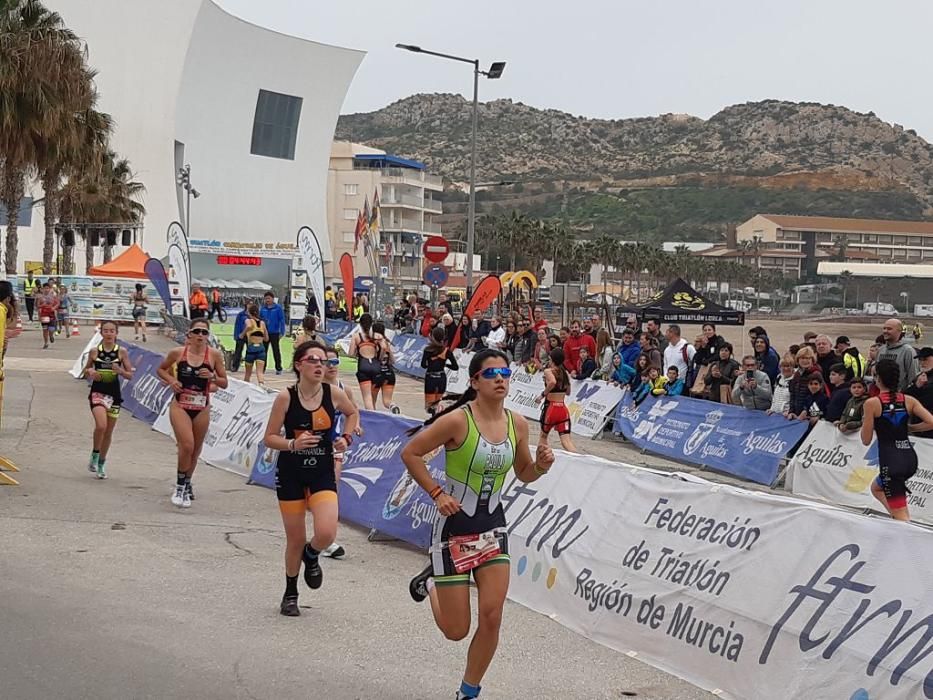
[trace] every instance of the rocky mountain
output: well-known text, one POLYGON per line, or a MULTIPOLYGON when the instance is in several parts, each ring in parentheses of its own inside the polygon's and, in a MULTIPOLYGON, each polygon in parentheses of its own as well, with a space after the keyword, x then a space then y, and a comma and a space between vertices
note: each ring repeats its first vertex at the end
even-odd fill
MULTIPOLYGON (((516 180, 521 184, 488 194, 486 211, 514 208, 538 215, 562 215, 574 226, 585 229, 621 228, 631 232, 699 238, 714 236, 726 225, 761 211, 894 218, 933 217, 933 147, 912 130, 838 106, 773 100, 730 106, 706 120, 687 115, 666 114, 657 117, 613 120, 589 119, 554 110, 542 110, 507 99, 479 104, 478 179, 482 181, 516 180)), ((374 112, 341 116, 336 137, 354 140, 426 162, 431 170, 462 186, 469 169, 471 102, 456 94, 414 95, 374 112)))

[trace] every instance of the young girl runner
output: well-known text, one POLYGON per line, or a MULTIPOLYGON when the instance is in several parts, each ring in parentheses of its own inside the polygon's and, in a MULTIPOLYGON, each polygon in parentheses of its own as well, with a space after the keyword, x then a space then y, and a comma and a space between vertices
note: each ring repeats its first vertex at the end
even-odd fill
POLYGON ((446 366, 454 370, 459 369, 456 359, 446 345, 446 334, 443 328, 439 326, 431 330, 431 340, 423 352, 421 367, 425 369, 424 391, 425 411, 430 414, 434 413, 436 405, 447 390, 446 366))
POLYGON ((469 581, 471 574, 479 590, 479 624, 468 651, 466 668, 457 698, 477 698, 483 677, 495 653, 510 574, 506 522, 500 499, 509 471, 513 470, 520 481, 528 483, 547 473, 555 459, 548 445, 539 445, 534 460, 530 455, 528 425, 523 417, 504 408, 511 373, 505 353, 487 348, 475 354, 469 364, 470 387, 454 405, 430 419, 403 449, 402 459, 417 484, 431 495, 439 511, 432 531, 431 564, 410 582, 410 594, 417 603, 429 597, 436 624, 449 640, 462 640, 469 633, 471 621, 469 581), (446 449, 446 486, 438 485, 430 475, 424 457, 442 446, 446 449))
POLYGON ((569 412, 565 403, 565 399, 570 390, 570 378, 564 367, 565 356, 562 349, 556 349, 550 352, 550 363, 543 373, 545 388, 536 400, 543 403, 540 421, 541 430, 538 445, 547 445, 549 435, 552 429, 556 429, 562 447, 569 452, 577 452, 570 435, 571 427, 571 420, 569 412))
POLYGON ((139 341, 141 333, 143 343, 147 340, 146 335, 146 323, 145 319, 148 300, 144 290, 144 285, 136 282, 135 291, 130 298, 130 302, 132 305, 132 317, 134 321, 135 340, 139 341))
POLYGON ((867 399, 863 406, 863 417, 860 436, 864 445, 869 446, 876 435, 878 443, 879 476, 871 485, 872 494, 896 520, 909 521, 907 481, 916 474, 918 463, 917 455, 909 439, 909 432, 920 432, 933 429, 933 415, 915 398, 896 391, 899 384, 900 369, 896 361, 889 359, 880 359, 875 366, 875 382, 881 392, 879 396, 867 399), (909 423, 911 417, 919 418, 921 422, 909 423))
POLYGON ((119 378, 132 379, 134 369, 130 363, 126 349, 117 344, 118 327, 115 321, 104 321, 100 326, 102 342, 90 351, 84 371, 84 376, 92 381, 88 400, 94 421, 93 444, 88 470, 100 479, 107 479, 105 464, 122 401, 119 378))
POLYGON ((188 508, 194 498, 191 481, 209 426, 209 396, 213 387, 226 388, 228 383, 221 351, 208 347, 209 323, 205 317, 192 320, 185 346, 170 350, 157 371, 159 378, 173 389, 175 396, 169 408, 169 416, 178 447, 176 484, 171 497, 172 504, 179 507, 188 508))
POLYGON ((318 557, 335 540, 338 517, 337 486, 334 453, 345 451, 352 441, 359 417, 358 411, 345 392, 325 382, 326 350, 322 344, 311 340, 295 349, 293 369, 298 379, 295 385, 279 393, 272 407, 264 439, 267 446, 279 450, 276 472, 276 489, 286 537, 285 565, 286 587, 280 606, 280 614, 288 616, 299 616, 297 579, 303 559, 305 565, 304 580, 311 589, 321 588, 323 576, 318 557), (345 416, 344 433, 334 440, 333 434, 338 410, 345 416), (313 514, 313 537, 307 541, 306 520, 307 509, 313 514))
POLYGON ((381 365, 379 357, 379 344, 373 334, 373 320, 371 315, 367 313, 362 313, 359 319, 361 331, 352 335, 348 351, 349 356, 356 358, 358 363, 356 375, 360 388, 364 407, 368 410, 374 410, 374 401, 373 388, 381 372, 381 365))
POLYGON ((302 321, 302 327, 295 337, 294 347, 297 347, 307 341, 318 340, 316 330, 317 320, 314 316, 306 315, 302 321))
POLYGON ((245 370, 244 381, 250 383, 253 367, 255 366, 258 385, 262 386, 264 382, 264 372, 267 356, 267 349, 265 344, 269 339, 268 331, 264 322, 260 317, 259 305, 251 304, 247 308, 248 316, 240 336, 246 340, 245 370))
POLYGON ((400 409, 392 400, 397 379, 394 370, 394 351, 392 346, 385 334, 385 324, 382 320, 373 322, 373 332, 379 347, 380 373, 373 383, 373 400, 374 408, 377 404, 378 396, 381 390, 383 406, 395 414, 400 413, 400 409))

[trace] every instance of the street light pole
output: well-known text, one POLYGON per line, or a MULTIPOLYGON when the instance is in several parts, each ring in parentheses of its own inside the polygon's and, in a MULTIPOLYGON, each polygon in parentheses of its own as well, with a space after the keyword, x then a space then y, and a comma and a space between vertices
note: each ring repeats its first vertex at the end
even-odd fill
POLYGON ((467 232, 467 245, 465 267, 466 287, 467 299, 472 295, 473 283, 473 257, 475 245, 475 196, 476 184, 475 179, 477 147, 478 115, 478 92, 479 76, 483 75, 490 79, 500 79, 505 66, 505 62, 493 62, 488 71, 480 70, 480 59, 471 59, 427 50, 415 45, 395 44, 396 48, 470 64, 473 66, 474 80, 472 119, 470 176, 469 181, 469 198, 467 232))
POLYGON ((187 163, 184 167, 179 169, 178 174, 178 183, 186 190, 185 234, 190 240, 190 227, 191 201, 192 197, 196 199, 202 194, 194 188, 191 181, 191 165, 187 163))

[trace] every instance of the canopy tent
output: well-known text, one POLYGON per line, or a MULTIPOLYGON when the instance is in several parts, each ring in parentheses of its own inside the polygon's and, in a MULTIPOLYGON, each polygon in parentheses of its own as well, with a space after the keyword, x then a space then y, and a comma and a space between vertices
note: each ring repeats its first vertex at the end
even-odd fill
POLYGON ((198 284, 204 289, 210 289, 215 288, 227 290, 235 290, 268 291, 274 289, 269 285, 260 281, 227 280, 204 278, 194 278, 192 282, 198 284))
POLYGON ((134 244, 111 262, 90 268, 87 275, 99 277, 106 277, 148 279, 145 269, 145 265, 150 256, 141 249, 138 244, 134 244))
POLYGON ((625 316, 635 314, 641 321, 654 320, 664 323, 687 324, 696 324, 713 323, 719 325, 745 325, 745 313, 731 309, 716 303, 702 295, 681 279, 677 278, 658 294, 643 303, 617 307, 617 322, 624 326, 625 316))

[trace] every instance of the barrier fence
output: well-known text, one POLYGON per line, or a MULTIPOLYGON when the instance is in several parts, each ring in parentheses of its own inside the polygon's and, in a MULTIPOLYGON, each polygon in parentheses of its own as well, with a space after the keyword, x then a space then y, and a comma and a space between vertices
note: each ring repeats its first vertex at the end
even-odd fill
MULTIPOLYGON (((928 592, 933 584, 933 535, 923 528, 860 515, 815 503, 712 483, 693 475, 686 479, 582 455, 560 453, 551 474, 529 485, 512 480, 503 493, 512 557, 511 598, 585 636, 726 697, 768 700, 790 697, 933 698, 933 662, 927 653, 933 610, 928 592)), ((410 479, 399 457, 408 429, 417 421, 382 413, 363 412, 364 435, 347 451, 340 486, 342 518, 425 548, 436 512, 432 500, 410 479)), ((273 396, 254 386, 232 379, 229 388, 213 394, 210 429, 202 456, 207 462, 249 476, 250 482, 273 488, 275 454, 261 443, 273 396)), ((162 356, 132 344, 126 344, 137 370, 132 381, 121 380, 125 410, 164 433, 170 392, 154 375, 162 356)), ((836 447, 816 430, 797 452, 824 450, 828 456, 836 447)), ((427 460, 434 479, 443 482, 443 455, 440 450, 427 460)), ((833 478, 824 485, 832 499, 846 499, 833 478)), ((100 339, 90 339, 84 356, 100 339)), ((704 441, 718 440, 713 430, 704 441)))

